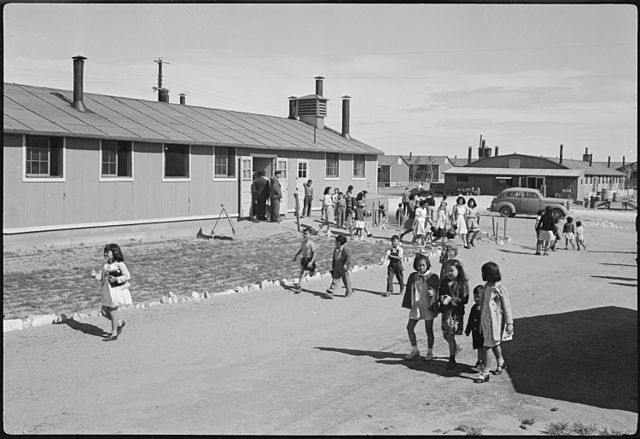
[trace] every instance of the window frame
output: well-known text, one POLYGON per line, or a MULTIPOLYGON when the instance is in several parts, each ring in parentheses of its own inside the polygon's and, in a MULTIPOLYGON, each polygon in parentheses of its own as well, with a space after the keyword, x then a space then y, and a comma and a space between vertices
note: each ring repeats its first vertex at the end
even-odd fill
POLYGON ((238 171, 235 161, 239 156, 237 150, 238 149, 234 147, 222 146, 213 146, 212 171, 212 181, 235 181, 239 178, 238 171), (224 148, 228 150, 233 149, 234 156, 233 160, 234 168, 234 174, 231 176, 229 176, 228 169, 230 162, 228 152, 227 155, 227 177, 222 177, 216 176, 216 156, 221 154, 216 154, 216 148, 224 148))
POLYGON ((191 181, 192 169, 192 162, 191 145, 178 144, 172 143, 161 143, 162 153, 162 182, 174 182, 191 181), (168 145, 174 145, 184 147, 186 146, 187 150, 187 155, 189 160, 188 169, 188 177, 168 177, 165 175, 166 169, 166 154, 165 147, 168 145))
MULTIPOLYGON (((35 137, 46 137, 49 139, 53 137, 58 137, 62 139, 62 149, 61 153, 62 167, 62 177, 54 176, 55 177, 41 175, 35 176, 27 176, 27 150, 29 147, 27 144, 27 137, 30 135, 22 135, 22 150, 23 154, 22 164, 23 168, 22 177, 23 182, 66 182, 66 142, 67 138, 64 136, 31 135, 35 137)), ((49 169, 50 167, 50 144, 49 147, 49 169)))
POLYGON ((325 163, 324 180, 335 181, 340 180, 340 153, 325 153, 325 163), (328 155, 333 155, 337 156, 337 176, 327 176, 328 155))
MULTIPOLYGON (((98 173, 100 182, 125 181, 134 181, 134 156, 135 158, 134 150, 135 146, 133 141, 128 141, 131 145, 131 152, 130 150, 131 158, 131 176, 104 176, 102 172, 103 156, 103 140, 115 140, 113 139, 101 139, 100 142, 99 166, 98 173)), ((117 166, 117 142, 125 142, 121 140, 116 140, 116 168, 117 166)), ((163 174, 164 172, 164 165, 163 167, 163 174)), ((164 155, 164 149, 163 151, 163 157, 164 155)), ((116 171, 117 174, 117 168, 116 171)))
POLYGON ((355 181, 362 181, 366 180, 366 154, 352 154, 352 180, 355 181), (360 177, 355 176, 356 160, 356 156, 361 157, 362 157, 363 163, 363 175, 364 176, 360 177))
POLYGON ((309 179, 310 167, 310 161, 307 159, 297 159, 296 175, 298 179, 303 179, 307 180, 309 179), (305 176, 300 176, 300 164, 304 164, 306 165, 305 172, 305 176))

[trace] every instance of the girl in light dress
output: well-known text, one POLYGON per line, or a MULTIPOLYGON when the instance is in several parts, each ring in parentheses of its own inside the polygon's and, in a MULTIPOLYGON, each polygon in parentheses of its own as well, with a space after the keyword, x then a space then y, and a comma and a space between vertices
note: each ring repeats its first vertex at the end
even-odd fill
POLYGON ((443 194, 443 197, 437 211, 437 219, 435 227, 436 229, 436 233, 437 237, 442 238, 442 243, 444 243, 446 235, 445 231, 447 226, 447 201, 446 203, 447 196, 443 194))
POLYGON ((130 274, 125 264, 121 249, 117 244, 108 244, 104 249, 104 257, 106 261, 99 273, 92 269, 91 276, 100 281, 101 281, 102 306, 101 315, 111 321, 112 325, 112 333, 103 340, 105 341, 112 341, 117 339, 126 323, 125 321, 118 318, 118 307, 132 304, 132 299, 128 289, 129 285, 130 274))
MULTIPOLYGON (((334 206, 331 193, 330 194, 331 186, 325 187, 322 201, 323 215, 324 222, 322 227, 326 226, 326 236, 331 237, 332 235, 330 231, 331 221, 334 216, 334 206)), ((321 227, 321 235, 323 234, 321 227)))
POLYGON ((437 274, 430 272, 431 265, 428 256, 419 252, 414 258, 413 267, 415 271, 409 277, 407 281, 402 303, 402 307, 410 309, 409 318, 407 325, 407 329, 411 346, 411 351, 403 358, 410 360, 417 358, 419 353, 415 331, 415 327, 420 320, 424 320, 427 337, 427 344, 428 348, 424 360, 429 361, 433 360, 433 347, 435 340, 433 329, 433 319, 438 315, 438 301, 439 279, 437 274))
POLYGON ((427 202, 426 200, 421 200, 418 206, 415 211, 414 230, 413 229, 414 236, 414 240, 417 244, 422 245, 425 243, 426 232, 427 212, 426 206, 427 202))
POLYGON ((467 203, 467 214, 466 212, 468 235, 467 234, 468 242, 469 246, 475 246, 474 242, 480 230, 479 227, 479 220, 480 216, 479 212, 477 208, 477 204, 474 198, 470 198, 467 203))
POLYGON ((453 226, 456 231, 460 236, 463 243, 464 247, 468 249, 469 245, 467 241, 467 232, 466 219, 467 209, 465 205, 465 201, 464 197, 460 196, 456 199, 456 204, 452 211, 452 221, 453 226))
POLYGON ((498 376, 507 366, 502 354, 501 342, 512 339, 513 333, 513 317, 508 291, 501 282, 501 275, 498 265, 493 262, 487 262, 481 267, 482 278, 485 283, 480 299, 481 306, 480 315, 480 328, 483 338, 483 358, 484 362, 481 369, 481 374, 473 380, 477 383, 483 383, 489 381, 489 371, 491 364, 490 350, 494 352, 497 362, 496 370, 490 372, 498 376))

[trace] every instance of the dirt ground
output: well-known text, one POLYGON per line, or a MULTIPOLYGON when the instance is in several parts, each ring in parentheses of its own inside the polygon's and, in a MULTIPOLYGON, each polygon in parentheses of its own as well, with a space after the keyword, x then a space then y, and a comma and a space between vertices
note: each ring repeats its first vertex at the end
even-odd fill
MULTIPOLYGON (((548 256, 534 256, 533 218, 509 218, 510 243, 501 246, 484 241, 472 249, 459 251, 472 287, 481 282, 480 266, 489 259, 499 263, 515 314, 514 340, 503 345, 508 370, 484 384, 474 384, 476 352, 472 350, 470 337, 458 337, 463 350, 453 371, 446 370, 447 348, 436 318, 435 361, 402 360, 409 348, 405 327, 409 311, 401 308, 401 296, 382 297, 387 272, 383 266, 351 274, 355 292, 353 298, 322 299, 328 278, 304 283, 302 295, 280 287, 189 302, 122 312, 128 324, 117 342, 103 342, 101 335, 108 321, 94 317, 3 334, 3 425, 5 433, 101 434, 268 434, 353 435, 461 434, 472 426, 485 435, 519 435, 542 434, 550 423, 562 421, 594 425, 629 434, 637 431, 637 240, 634 212, 574 212, 585 221, 588 251, 559 250, 548 256), (534 421, 524 430, 522 420, 534 421)), ((426 351, 425 330, 417 330, 420 349, 426 351)), ((276 251, 270 263, 283 264, 276 251)), ((293 223, 285 221, 281 227, 294 229, 293 223)), ((406 276, 411 272, 410 264, 405 264, 406 276)), ((378 236, 392 231, 376 231, 378 236)))

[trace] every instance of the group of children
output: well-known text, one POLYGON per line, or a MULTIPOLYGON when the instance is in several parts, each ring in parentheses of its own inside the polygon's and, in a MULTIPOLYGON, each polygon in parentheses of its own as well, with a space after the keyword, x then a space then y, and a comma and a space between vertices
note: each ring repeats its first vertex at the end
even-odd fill
POLYGON ((560 233, 560 218, 553 216, 550 208, 546 208, 538 211, 535 224, 536 238, 536 255, 548 255, 549 250, 556 251, 556 244, 564 238, 565 242, 564 250, 567 250, 570 243, 572 249, 579 251, 581 246, 586 251, 586 246, 584 236, 584 227, 581 221, 577 220, 574 224, 572 216, 568 216, 562 227, 562 233, 560 233))
POLYGON ((337 228, 348 230, 352 240, 358 238, 363 241, 372 234, 367 230, 366 220, 367 210, 365 201, 367 190, 360 191, 354 198, 353 193, 353 186, 349 185, 346 194, 341 193, 336 187, 331 194, 331 187, 327 186, 324 191, 322 202, 321 215, 323 220, 323 224, 321 228, 321 233, 329 238, 333 236, 330 230, 332 221, 334 221, 337 228))

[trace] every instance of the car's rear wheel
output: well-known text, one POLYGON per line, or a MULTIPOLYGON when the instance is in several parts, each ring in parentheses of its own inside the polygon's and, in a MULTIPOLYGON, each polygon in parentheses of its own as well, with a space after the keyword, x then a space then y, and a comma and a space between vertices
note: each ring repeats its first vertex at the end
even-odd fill
POLYGON ((509 217, 513 215, 513 212, 511 208, 507 206, 504 206, 500 208, 499 212, 501 216, 505 217, 509 217))
POLYGON ((552 212, 554 219, 561 219, 565 216, 563 211, 560 209, 553 209, 552 212))

